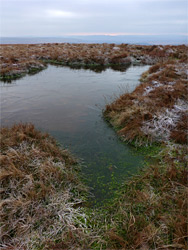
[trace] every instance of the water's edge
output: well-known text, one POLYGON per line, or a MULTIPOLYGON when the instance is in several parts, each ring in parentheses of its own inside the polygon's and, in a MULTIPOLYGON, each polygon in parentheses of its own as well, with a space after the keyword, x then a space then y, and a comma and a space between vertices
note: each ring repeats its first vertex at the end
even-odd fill
POLYGON ((125 145, 117 136, 115 132, 103 118, 102 111, 106 103, 106 98, 110 102, 129 87, 131 92, 139 83, 140 74, 147 70, 149 66, 134 66, 127 68, 122 71, 113 70, 108 68, 101 73, 88 70, 74 70, 67 67, 58 67, 49 65, 47 69, 36 75, 27 76, 19 80, 13 81, 12 84, 1 84, 2 96, 2 114, 1 121, 2 125, 10 125, 20 122, 32 122, 40 130, 49 132, 62 146, 68 148, 76 157, 82 161, 82 171, 86 177, 88 185, 91 187, 97 201, 104 200, 111 197, 114 192, 120 184, 138 170, 143 164, 144 156, 129 145, 125 145))

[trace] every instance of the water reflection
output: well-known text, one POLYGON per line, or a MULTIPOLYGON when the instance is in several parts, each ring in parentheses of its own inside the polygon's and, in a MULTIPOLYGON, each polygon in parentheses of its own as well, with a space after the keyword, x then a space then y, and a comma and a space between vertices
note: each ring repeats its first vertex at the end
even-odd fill
POLYGON ((116 134, 102 118, 102 109, 105 107, 106 101, 110 102, 119 95, 122 94, 122 88, 125 89, 129 87, 129 91, 132 91, 138 83, 141 73, 147 70, 149 66, 131 66, 127 70, 122 72, 108 68, 100 74, 90 70, 74 70, 67 67, 58 67, 50 65, 47 69, 36 75, 25 77, 10 84, 0 83, 1 95, 1 125, 11 125, 16 122, 30 122, 34 123, 36 127, 51 134, 65 147, 69 148, 71 152, 84 161, 83 171, 87 177, 89 186, 93 188, 93 192, 97 201, 103 200, 112 196, 114 188, 125 178, 136 171, 142 164, 143 157, 128 145, 125 145, 118 139, 116 134))
MULTIPOLYGON (((115 71, 121 72, 125 72, 130 66, 130 64, 118 65, 119 64, 105 65, 100 65, 92 64, 94 65, 76 64, 71 64, 67 66, 63 66, 63 67, 67 67, 73 69, 82 69, 92 71, 96 73, 100 73, 106 71, 107 69, 111 69, 115 71)), ((51 65, 56 65, 58 67, 62 67, 62 66, 55 63, 51 63, 51 65)))

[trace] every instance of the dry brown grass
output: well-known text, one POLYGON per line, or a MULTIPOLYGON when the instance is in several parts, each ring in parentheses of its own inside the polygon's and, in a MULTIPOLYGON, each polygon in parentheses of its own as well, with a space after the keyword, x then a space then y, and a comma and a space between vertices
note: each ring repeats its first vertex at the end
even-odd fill
POLYGON ((160 45, 147 46, 135 45, 127 45, 126 48, 128 52, 136 58, 140 60, 141 60, 142 63, 150 64, 152 65, 153 64, 165 62, 169 60, 170 59, 174 60, 175 59, 180 61, 186 63, 188 59, 187 50, 188 50, 186 45, 181 45, 177 46, 167 45, 164 46, 160 45))
POLYGON ((81 183, 77 176, 78 167, 75 160, 70 156, 68 152, 57 147, 56 143, 49 135, 40 133, 30 124, 19 124, 9 128, 2 128, 0 132, 1 150, 0 160, 1 162, 1 171, 0 175, 1 187, 1 245, 2 249, 45 249, 49 244, 53 244, 54 240, 59 241, 70 249, 80 248, 80 246, 86 246, 89 233, 86 225, 87 217, 79 206, 83 201, 82 193, 87 190, 81 183), (72 234, 72 239, 68 236, 72 234), (82 242, 79 237, 83 238, 82 242))
POLYGON ((111 124, 117 129, 123 140, 133 142, 137 145, 149 144, 147 142, 165 141, 164 148, 157 157, 158 161, 146 167, 137 177, 133 177, 130 181, 123 186, 122 191, 111 211, 113 229, 108 235, 111 242, 111 247, 115 249, 187 249, 187 241, 188 237, 187 226, 187 181, 188 175, 186 167, 187 163, 187 110, 188 106, 186 62, 187 58, 186 53, 188 48, 184 46, 175 47, 173 46, 154 46, 150 47, 134 46, 134 48, 127 46, 128 53, 133 53, 139 59, 145 52, 147 56, 144 60, 150 63, 153 56, 156 64, 143 74, 141 78, 142 83, 131 93, 126 93, 121 96, 111 104, 107 105, 104 114, 111 124))
POLYGON ((176 142, 177 143, 183 144, 187 144, 188 142, 188 117, 187 113, 183 112, 185 113, 182 113, 180 121, 178 122, 176 126, 171 132, 170 138, 176 142))
POLYGON ((111 245, 109 249, 165 249, 187 249, 187 241, 188 237, 187 226, 187 190, 187 178, 188 174, 185 161, 186 149, 181 146, 169 144, 160 152, 159 162, 146 167, 139 175, 134 177, 122 187, 122 192, 111 208, 111 222, 113 229, 107 232, 107 236, 110 240, 111 245))
POLYGON ((103 249, 162 249, 186 249, 187 231, 186 223, 187 217, 187 181, 186 158, 187 149, 185 145, 187 141, 187 71, 187 46, 150 46, 102 44, 41 44, 39 45, 3 45, 1 57, 1 75, 10 75, 16 72, 23 73, 40 64, 43 68, 41 60, 62 62, 66 64, 78 63, 91 64, 126 63, 130 56, 142 63, 154 65, 142 77, 142 83, 131 94, 124 94, 112 104, 107 105, 104 114, 113 126, 117 128, 123 139, 138 144, 143 144, 154 141, 166 141, 166 145, 161 153, 159 162, 152 165, 123 186, 122 192, 114 206, 108 212, 109 221, 101 215, 99 221, 89 224, 87 215, 78 205, 83 201, 79 196, 85 189, 78 179, 75 173, 75 162, 66 151, 59 149, 53 139, 35 130, 32 125, 17 125, 10 129, 6 128, 1 128, 1 159, 2 171, 0 177, 2 184, 1 192, 2 196, 1 208, 2 214, 2 249, 103 249), (105 236, 97 229, 95 234, 96 224, 101 226, 105 236))
MULTIPOLYGON (((172 118, 171 127, 168 126, 169 131, 167 131, 168 134, 172 132, 171 136, 166 136, 167 139, 171 138, 178 142, 182 139, 181 143, 186 143, 186 138, 185 136, 186 132, 185 128, 187 124, 182 120, 186 117, 182 115, 182 112, 186 112, 186 108, 178 106, 179 111, 178 114, 175 110, 180 99, 182 103, 187 103, 188 92, 187 85, 187 65, 176 59, 167 58, 165 62, 158 63, 153 66, 146 72, 142 75, 141 79, 142 83, 131 93, 126 93, 121 96, 111 104, 107 105, 104 113, 105 117, 109 120, 112 125, 118 128, 120 134, 126 141, 135 141, 138 143, 146 142, 156 140, 154 133, 154 129, 152 127, 152 133, 150 127, 154 126, 155 120, 163 119, 162 116, 173 115, 170 117, 165 117, 168 121, 172 118), (172 114, 175 111, 176 115, 172 114), (147 139, 144 142, 143 139, 147 139), (147 124, 147 127, 144 125, 147 124)), ((180 47, 180 51, 176 47, 176 54, 178 50, 180 55, 184 47, 180 47)), ((164 132, 164 129, 160 130, 164 132)))
POLYGON ((35 69, 39 68, 40 69, 45 67, 44 61, 70 65, 74 64, 83 65, 92 65, 96 64, 100 65, 115 64, 129 64, 131 59, 128 59, 128 54, 125 47, 117 46, 110 44, 74 44, 64 43, 60 44, 56 43, 54 44, 49 44, 11 45, 1 45, 1 69, 0 74, 2 78, 4 77, 22 73, 27 73, 35 64, 35 69))
POLYGON ((53 44, 38 44, 6 45, 1 45, 1 68, 0 72, 1 78, 18 74, 28 73, 29 70, 34 68, 36 71, 45 68, 45 64, 44 61, 48 62, 52 62, 69 65, 75 64, 80 65, 93 65, 124 64, 128 64, 136 59, 145 64, 152 64, 165 62, 169 60, 178 60, 182 63, 187 63, 187 47, 183 45, 181 46, 143 46, 120 44, 122 45, 108 44, 80 44, 58 43, 53 44), (132 59, 129 57, 132 56, 132 59))
POLYGON ((149 74, 155 73, 156 72, 160 69, 161 65, 160 64, 156 64, 152 66, 151 66, 148 71, 149 74))
POLYGON ((30 124, 19 124, 9 128, 1 128, 1 164, 2 170, 0 175, 1 185, 1 218, 2 222, 1 229, 2 250, 35 249, 46 249, 50 250, 65 249, 116 249, 120 250, 139 249, 186 249, 187 231, 186 225, 187 213, 187 172, 185 158, 186 148, 182 146, 168 143, 160 153, 158 162, 152 164, 123 185, 120 193, 114 203, 110 203, 109 209, 100 211, 89 210, 90 216, 79 206, 83 201, 80 194, 86 190, 77 177, 75 161, 66 150, 60 149, 49 135, 40 133, 30 124))

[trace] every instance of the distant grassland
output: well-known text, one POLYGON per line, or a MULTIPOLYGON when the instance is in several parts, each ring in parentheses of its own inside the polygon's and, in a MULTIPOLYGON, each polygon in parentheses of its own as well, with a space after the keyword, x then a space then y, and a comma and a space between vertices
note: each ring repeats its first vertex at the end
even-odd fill
POLYGON ((117 64, 151 64, 150 69, 142 75, 140 85, 131 93, 125 93, 112 103, 106 106, 104 117, 114 128, 123 140, 133 144, 140 150, 147 151, 149 156, 153 159, 152 163, 147 163, 145 167, 129 181, 123 184, 113 202, 98 209, 94 209, 84 206, 88 192, 87 188, 81 182, 78 171, 79 167, 75 160, 64 150, 59 148, 51 137, 38 131, 30 124, 19 124, 9 128, 1 128, 1 213, 2 222, 1 227, 2 249, 100 249, 187 249, 187 179, 188 175, 186 166, 187 140, 187 51, 186 45, 176 46, 150 46, 103 44, 41 44, 39 45, 3 45, 1 55, 1 66, 0 77, 4 80, 22 76, 32 71, 36 72, 46 67, 47 62, 55 62, 61 64, 89 65, 94 64, 102 65, 117 64))
POLYGON ((131 63, 136 64, 154 64, 158 62, 164 62, 171 58, 176 59, 181 62, 186 62, 187 58, 186 52, 188 48, 184 45, 176 46, 165 45, 167 46, 146 46, 122 44, 121 45, 109 44, 106 43, 102 44, 80 44, 58 43, 48 44, 33 44, 1 45, 0 60, 0 79, 7 80, 18 78, 28 73, 36 72, 46 67, 46 63, 54 63, 62 65, 78 65, 82 66, 103 65, 126 65, 131 63))

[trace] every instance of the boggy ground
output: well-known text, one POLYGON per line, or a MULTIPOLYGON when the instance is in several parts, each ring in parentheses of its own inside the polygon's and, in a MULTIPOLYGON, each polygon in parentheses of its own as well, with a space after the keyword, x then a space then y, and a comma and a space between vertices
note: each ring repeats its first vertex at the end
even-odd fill
POLYGON ((187 112, 188 106, 187 77, 187 51, 181 52, 182 47, 177 47, 176 54, 164 58, 156 54, 156 62, 141 77, 141 84, 131 93, 122 94, 119 98, 105 107, 104 116, 116 130, 121 139, 134 145, 141 148, 145 146, 158 149, 155 162, 144 169, 143 173, 136 177, 122 188, 122 194, 117 201, 116 206, 111 210, 115 219, 114 226, 115 236, 113 231, 110 237, 126 249, 187 249, 187 243, 186 242, 188 235, 186 224, 188 207, 187 206, 187 182, 188 174, 186 169, 187 165, 187 128, 188 117, 187 112))
POLYGON ((118 129, 118 133, 122 136, 125 141, 134 142, 137 144, 150 143, 154 141, 164 141, 173 140, 174 142, 183 144, 187 143, 187 103, 187 72, 186 74, 187 67, 186 62, 182 62, 170 59, 168 61, 155 64, 147 72, 143 73, 141 80, 142 83, 130 94, 128 93, 124 94, 112 104, 107 105, 104 114, 111 124, 118 129))
POLYGON ((60 239, 64 239, 61 243, 61 249, 78 249, 80 245, 84 246, 90 234, 86 230, 86 224, 87 218, 84 211, 81 206, 85 199, 87 189, 81 182, 78 176, 79 167, 78 164, 68 152, 58 147, 55 141, 47 134, 43 134, 35 129, 32 124, 18 124, 10 128, 1 128, 0 134, 1 146, 1 152, 0 156, 1 168, 0 178, 1 184, 1 249, 47 249, 60 239))
POLYGON ((36 131, 32 125, 15 125, 12 129, 1 128, 1 162, 2 170, 1 174, 2 186, 1 190, 2 196, 1 208, 2 212, 2 245, 3 249, 117 249, 149 249, 187 249, 187 244, 187 171, 186 167, 187 139, 186 133, 187 127, 187 50, 187 46, 154 46, 122 45, 46 44, 38 45, 3 45, 2 58, 1 79, 12 78, 18 70, 25 74, 35 65, 40 64, 44 67, 46 62, 54 62, 62 64, 109 64, 115 54, 115 64, 126 64, 131 62, 135 64, 151 64, 150 69, 142 75, 140 85, 131 93, 122 94, 114 103, 107 105, 103 115, 112 125, 123 140, 130 142, 147 152, 153 159, 152 163, 148 163, 143 170, 123 185, 114 201, 99 209, 84 208, 81 205, 85 199, 85 188, 78 179, 74 162, 67 152, 59 149, 51 138, 36 131))
POLYGON ((91 67, 98 65, 108 66, 111 65, 127 65, 131 63, 138 64, 153 64, 159 62, 164 61, 168 58, 176 58, 186 61, 186 55, 187 47, 183 45, 181 46, 143 46, 123 44, 119 45, 111 44, 80 44, 58 43, 52 44, 38 44, 6 45, 1 45, 0 60, 0 79, 5 80, 9 80, 21 77, 27 73, 35 73, 45 68, 47 63, 53 63, 72 66, 87 66, 91 67))
POLYGON ((1 68, 0 75, 1 79, 9 79, 19 77, 26 73, 38 71, 46 67, 46 63, 54 63, 63 65, 76 66, 94 66, 98 65, 119 64, 130 64, 130 58, 129 58, 126 50, 122 47, 109 44, 105 44, 101 45, 97 44, 66 44, 68 43, 60 44, 45 44, 23 45, 2 45, 1 58, 1 68))
POLYGON ((123 185, 117 194, 116 199, 97 209, 83 206, 88 195, 88 191, 79 178, 79 166, 66 150, 59 148, 54 140, 47 134, 43 134, 35 129, 31 124, 18 124, 10 128, 1 128, 1 153, 0 157, 1 165, 1 172, 0 176, 1 184, 1 250, 37 250, 44 249, 48 250, 79 249, 87 250, 92 249, 144 249, 186 249, 187 235, 186 219, 187 215, 187 191, 186 148, 181 145, 170 143, 166 146, 157 146, 150 148, 145 148, 151 155, 155 156, 155 161, 123 185))

